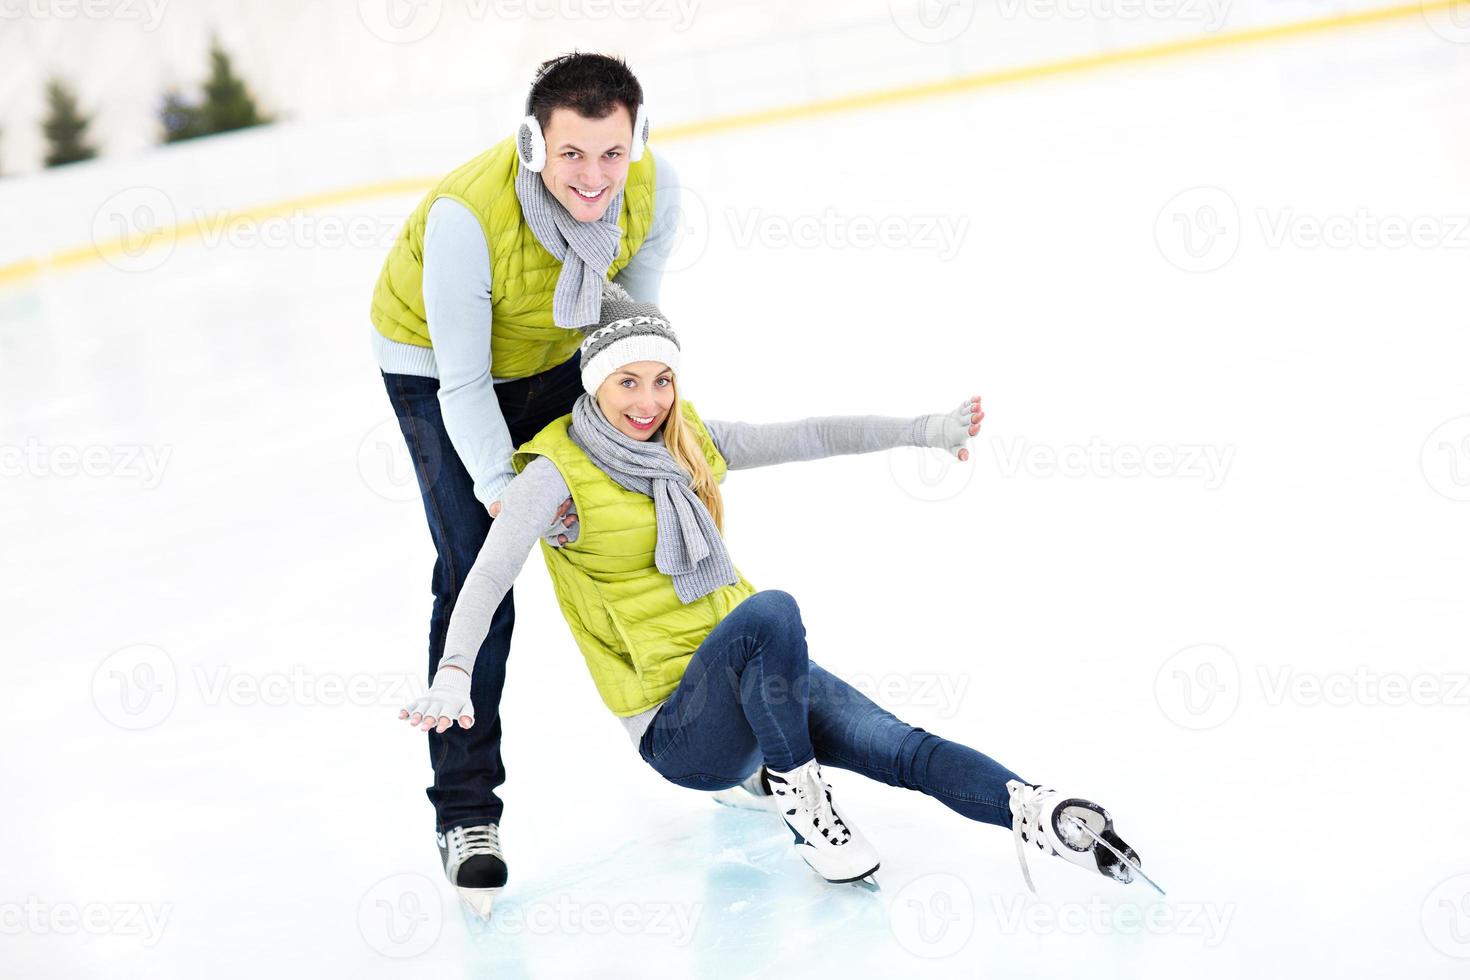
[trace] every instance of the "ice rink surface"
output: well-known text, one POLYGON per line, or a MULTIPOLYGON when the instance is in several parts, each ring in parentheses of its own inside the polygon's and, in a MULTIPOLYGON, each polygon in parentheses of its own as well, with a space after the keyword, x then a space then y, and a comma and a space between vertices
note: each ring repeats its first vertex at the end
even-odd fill
MULTIPOLYGON (((422 683, 432 549, 389 404, 368 350, 367 303, 384 250, 179 244, 160 268, 138 271, 95 262, 0 289, 0 444, 104 449, 106 474, 67 477, 55 456, 4 480, 6 675, 0 700, 5 975, 14 977, 559 976, 1350 977, 1462 977, 1470 951, 1466 650, 1470 635, 1470 334, 1465 299, 1470 238, 1470 50, 1408 21, 1256 48, 1215 52, 663 144, 685 183, 686 223, 661 296, 686 348, 681 390, 708 417, 769 421, 828 414, 920 415, 981 393, 988 416, 967 465, 908 450, 732 473, 724 485, 732 556, 752 583, 798 597, 813 659, 861 686, 903 718, 982 750, 1029 778, 1105 804, 1169 897, 1033 860, 1039 897, 1025 892, 1009 833, 969 822, 924 797, 832 771, 839 800, 884 856, 876 888, 824 885, 798 861, 776 822, 661 782, 600 704, 533 554, 514 592, 518 617, 505 702, 504 841, 512 879, 490 926, 467 920, 436 864, 424 739, 394 718, 409 685, 422 683)), ((417 194, 362 205, 399 222, 417 194)))

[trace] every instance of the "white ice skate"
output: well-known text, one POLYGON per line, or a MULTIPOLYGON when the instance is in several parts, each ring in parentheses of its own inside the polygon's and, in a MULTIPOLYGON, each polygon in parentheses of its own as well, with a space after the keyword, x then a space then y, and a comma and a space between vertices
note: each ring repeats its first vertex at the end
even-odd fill
POLYGON ((508 873, 500 848, 497 824, 488 824, 466 827, 457 827, 435 835, 446 876, 468 906, 481 918, 490 919, 494 899, 506 884, 508 873))
POLYGON ((1028 852, 1056 855, 1081 868, 1099 873, 1124 883, 1139 879, 1163 894, 1163 890, 1143 873, 1138 854, 1116 834, 1111 816, 1103 807, 1086 799, 1063 796, 1049 787, 1032 785, 1016 780, 1008 780, 1007 785, 1018 857, 1028 888, 1036 892, 1025 858, 1028 852))
POLYGON ((778 816, 780 812, 776 798, 765 779, 765 770, 763 765, 737 786, 711 794, 716 802, 729 807, 767 812, 778 816))
POLYGON ((874 873, 879 868, 879 858, 874 846, 840 815, 833 802, 830 790, 822 778, 819 765, 813 760, 790 772, 765 771, 766 779, 782 816, 795 838, 794 844, 800 856, 814 871, 829 882, 840 883, 856 881, 874 873))

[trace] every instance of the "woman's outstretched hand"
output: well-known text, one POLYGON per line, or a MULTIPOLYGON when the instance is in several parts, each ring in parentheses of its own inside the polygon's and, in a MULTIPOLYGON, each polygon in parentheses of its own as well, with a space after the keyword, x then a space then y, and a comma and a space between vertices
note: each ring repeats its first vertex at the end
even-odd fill
POLYGON ((957 409, 928 416, 925 431, 926 445, 957 454, 961 461, 969 460, 969 451, 966 447, 969 438, 979 433, 980 424, 984 417, 980 396, 976 395, 963 400, 957 409))
POLYGON ((438 669, 428 691, 400 710, 398 718, 423 731, 446 732, 456 721, 467 730, 474 725, 474 709, 470 697, 470 676, 453 665, 438 669))

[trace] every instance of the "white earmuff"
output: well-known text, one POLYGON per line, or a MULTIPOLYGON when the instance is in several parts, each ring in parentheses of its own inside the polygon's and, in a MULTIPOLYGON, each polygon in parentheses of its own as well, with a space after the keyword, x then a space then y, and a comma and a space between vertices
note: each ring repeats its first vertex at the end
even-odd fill
POLYGON ((518 152, 521 164, 530 171, 539 173, 544 169, 546 162, 546 146, 544 136, 536 117, 528 112, 521 123, 517 135, 518 152))
POLYGON ((649 123, 646 105, 640 101, 634 123, 632 146, 630 150, 630 162, 637 162, 641 159, 649 138, 649 123))
MULTIPOLYGON (((525 113, 517 132, 517 146, 520 162, 527 170, 540 173, 547 163, 547 150, 544 134, 538 121, 531 110, 536 84, 565 57, 537 75, 526 98, 525 113)), ((632 144, 629 153, 630 162, 640 161, 649 139, 649 124, 646 106, 640 101, 634 120, 632 144)))

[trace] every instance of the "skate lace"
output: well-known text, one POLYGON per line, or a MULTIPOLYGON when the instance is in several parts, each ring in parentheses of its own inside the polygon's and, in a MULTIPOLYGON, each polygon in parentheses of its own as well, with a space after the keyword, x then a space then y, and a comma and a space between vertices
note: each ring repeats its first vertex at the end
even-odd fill
MULTIPOLYGON (((1029 841, 1023 839, 1023 833, 1028 831, 1039 845, 1037 849, 1049 854, 1056 852, 1048 830, 1041 821, 1041 812, 1046 799, 1053 794, 1054 790, 1026 785, 1021 787, 1013 798, 1013 832, 1018 858, 1027 887, 1034 893, 1036 889, 1030 875, 1026 857, 1029 841)), ((1059 817, 1068 832, 1075 826, 1080 835, 1080 821, 1064 812, 1059 817)))
POLYGON ((469 827, 454 827, 446 835, 452 862, 461 863, 470 857, 478 855, 488 855, 503 859, 498 838, 498 825, 491 824, 469 827))
POLYGON ((812 814, 812 825, 822 837, 835 844, 845 843, 851 837, 851 833, 832 805, 829 791, 816 768, 812 766, 789 784, 800 805, 812 814))
POLYGON ((1013 797, 1013 834, 1018 858, 1025 882, 1030 890, 1035 894, 1036 890, 1030 874, 1026 858, 1027 846, 1029 842, 1023 839, 1023 833, 1028 832, 1045 840, 1040 829, 1040 815, 1044 799, 1048 792, 1028 785, 1020 788, 1013 797))

